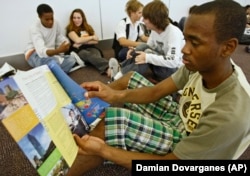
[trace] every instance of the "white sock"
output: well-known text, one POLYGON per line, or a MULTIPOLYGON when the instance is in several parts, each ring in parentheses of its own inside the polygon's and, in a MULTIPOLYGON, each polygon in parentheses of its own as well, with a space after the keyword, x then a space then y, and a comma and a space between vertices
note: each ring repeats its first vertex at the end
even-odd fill
POLYGON ((114 80, 116 80, 122 77, 123 75, 121 71, 120 71, 114 76, 114 80))

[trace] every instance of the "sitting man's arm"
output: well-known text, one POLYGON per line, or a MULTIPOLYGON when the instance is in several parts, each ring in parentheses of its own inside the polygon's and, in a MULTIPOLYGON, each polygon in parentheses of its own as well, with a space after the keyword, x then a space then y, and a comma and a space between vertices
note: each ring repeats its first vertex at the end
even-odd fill
POLYGON ((109 145, 105 144, 104 141, 99 138, 92 136, 86 135, 81 138, 79 136, 75 135, 74 136, 75 140, 78 146, 80 147, 79 154, 86 155, 96 155, 102 158, 113 162, 126 168, 130 170, 132 169, 132 160, 174 160, 179 159, 172 153, 170 153, 166 155, 158 155, 145 153, 135 152, 128 151, 109 146, 109 145))

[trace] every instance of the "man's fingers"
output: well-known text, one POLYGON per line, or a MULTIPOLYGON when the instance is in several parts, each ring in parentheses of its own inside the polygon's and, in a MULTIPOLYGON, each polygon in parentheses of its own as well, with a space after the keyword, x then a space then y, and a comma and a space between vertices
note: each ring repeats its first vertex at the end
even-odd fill
POLYGON ((75 140, 75 141, 77 144, 81 144, 82 141, 86 141, 88 139, 89 135, 87 134, 81 137, 80 138, 77 134, 73 134, 73 136, 75 140))
POLYGON ((87 153, 82 150, 83 144, 83 142, 87 140, 89 136, 90 135, 85 134, 87 135, 82 136, 82 137, 81 139, 78 135, 74 134, 73 135, 75 141, 78 146, 78 154, 79 154, 83 155, 87 153))
POLYGON ((85 92, 84 96, 87 98, 99 97, 97 96, 99 95, 98 92, 94 91, 87 91, 89 92, 85 92))

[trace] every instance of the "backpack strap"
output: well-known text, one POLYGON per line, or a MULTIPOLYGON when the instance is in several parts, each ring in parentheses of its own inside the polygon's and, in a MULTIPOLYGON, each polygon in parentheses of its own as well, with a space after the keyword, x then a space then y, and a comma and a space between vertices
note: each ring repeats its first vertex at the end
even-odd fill
POLYGON ((139 38, 140 27, 140 23, 137 27, 137 31, 138 33, 136 40, 136 42, 139 38))
MULTIPOLYGON (((117 36, 115 32, 114 35, 112 47, 114 50, 115 58, 118 58, 119 51, 123 48, 122 47, 119 43, 117 39, 117 36)), ((126 38, 128 38, 129 34, 129 24, 126 24, 126 38)), ((124 20, 126 23, 126 18, 121 19, 124 20)))
MULTIPOLYGON (((129 28, 130 24, 126 24, 126 37, 127 39, 129 36, 129 28)), ((125 22, 126 23, 126 18, 123 18, 123 19, 125 22)))
MULTIPOLYGON (((126 36, 127 40, 129 36, 129 30, 130 24, 126 24, 126 36)), ((137 27, 137 29, 138 35, 136 40, 140 39, 139 38, 140 26, 139 24, 137 27)), ((123 19, 126 23, 126 18, 124 18, 123 19)))

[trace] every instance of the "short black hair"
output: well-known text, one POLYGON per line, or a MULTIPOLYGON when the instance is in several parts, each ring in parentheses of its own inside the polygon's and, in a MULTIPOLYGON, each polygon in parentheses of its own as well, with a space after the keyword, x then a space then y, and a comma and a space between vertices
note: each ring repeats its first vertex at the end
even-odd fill
POLYGON ((244 8, 245 8, 246 11, 249 7, 250 9, 250 5, 246 5, 244 8))
POLYGON ((53 13, 53 9, 47 4, 40 4, 37 8, 37 10, 38 16, 42 16, 43 13, 53 13))
POLYGON ((214 14, 215 16, 214 26, 213 27, 216 34, 216 38, 218 42, 222 42, 230 39, 231 38, 237 38, 239 41, 245 29, 246 21, 246 17, 244 8, 238 3, 232 0, 215 0, 203 4, 194 8, 191 13, 191 15, 214 14))

